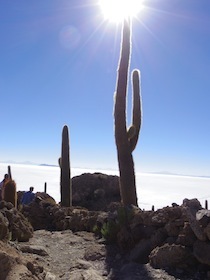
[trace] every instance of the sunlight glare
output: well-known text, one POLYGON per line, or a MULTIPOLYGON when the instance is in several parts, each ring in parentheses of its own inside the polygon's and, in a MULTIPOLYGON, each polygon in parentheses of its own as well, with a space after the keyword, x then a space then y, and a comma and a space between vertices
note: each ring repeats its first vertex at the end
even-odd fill
POLYGON ((105 18, 111 21, 118 22, 122 21, 127 18, 130 17, 130 18, 135 17, 136 17, 139 12, 143 7, 142 0, 100 0, 100 2, 99 3, 105 18))

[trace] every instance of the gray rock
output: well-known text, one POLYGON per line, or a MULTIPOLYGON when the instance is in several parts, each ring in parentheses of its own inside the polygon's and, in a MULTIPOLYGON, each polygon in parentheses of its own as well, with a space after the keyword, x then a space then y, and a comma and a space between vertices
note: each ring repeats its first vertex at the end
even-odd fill
POLYGON ((20 245, 19 247, 20 249, 23 253, 27 253, 34 254, 42 256, 46 256, 48 255, 47 251, 43 248, 45 247, 38 246, 34 246, 30 245, 32 246, 24 245, 20 245))
POLYGON ((202 227, 206 227, 210 222, 210 210, 202 209, 198 211, 197 210, 196 216, 196 220, 199 221, 199 222, 202 227))
POLYGON ((193 210, 191 208, 187 207, 185 209, 187 217, 188 217, 189 223, 191 227, 192 230, 197 238, 202 241, 205 241, 207 238, 205 233, 204 230, 196 219, 195 215, 193 214, 193 210))
POLYGON ((169 268, 174 267, 185 268, 189 265, 193 265, 194 262, 195 264, 195 259, 190 250, 184 246, 172 244, 173 245, 166 244, 160 247, 157 247, 153 250, 149 256, 149 261, 153 268, 164 268, 168 267, 169 268))

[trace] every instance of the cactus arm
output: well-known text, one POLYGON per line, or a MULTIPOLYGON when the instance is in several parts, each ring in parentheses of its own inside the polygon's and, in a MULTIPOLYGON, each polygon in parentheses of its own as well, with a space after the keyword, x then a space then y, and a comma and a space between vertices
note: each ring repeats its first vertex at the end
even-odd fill
POLYGON ((132 152, 135 149, 138 139, 141 126, 142 112, 141 107, 141 103, 140 78, 140 74, 139 70, 135 70, 132 72, 132 76, 133 94, 133 107, 132 122, 132 126, 130 127, 134 127, 135 130, 132 136, 132 137, 127 136, 129 137, 130 147, 132 152))
POLYGON ((59 167, 61 168, 61 157, 59 157, 58 160, 59 167))

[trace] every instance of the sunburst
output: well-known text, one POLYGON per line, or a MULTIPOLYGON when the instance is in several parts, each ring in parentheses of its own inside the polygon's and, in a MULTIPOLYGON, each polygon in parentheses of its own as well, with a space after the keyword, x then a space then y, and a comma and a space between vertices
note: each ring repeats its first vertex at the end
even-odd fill
POLYGON ((139 12, 143 9, 143 0, 99 0, 99 3, 105 18, 105 19, 116 22, 120 22, 127 18, 131 18, 136 17, 139 12))

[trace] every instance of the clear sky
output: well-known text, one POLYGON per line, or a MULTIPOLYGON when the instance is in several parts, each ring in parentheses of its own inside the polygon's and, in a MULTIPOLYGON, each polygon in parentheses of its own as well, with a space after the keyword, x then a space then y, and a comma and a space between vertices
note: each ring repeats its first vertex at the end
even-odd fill
MULTIPOLYGON (((57 164, 61 149, 61 135, 63 125, 68 125, 70 133, 71 166, 76 167, 99 168, 118 168, 113 125, 113 94, 115 90, 116 74, 119 55, 121 28, 120 24, 105 21, 97 0, 38 0, 34 1, 22 0, 0 0, 0 132, 0 161, 13 160, 17 162, 31 161, 37 163, 57 164)), ((140 68, 142 80, 143 122, 137 147, 133 154, 136 172, 159 172, 166 171, 175 173, 210 176, 210 27, 210 0, 144 0, 145 8, 133 22, 133 46, 131 68, 140 68)), ((130 106, 128 106, 128 126, 130 119, 130 106)), ((128 104, 130 105, 130 94, 128 104)))

